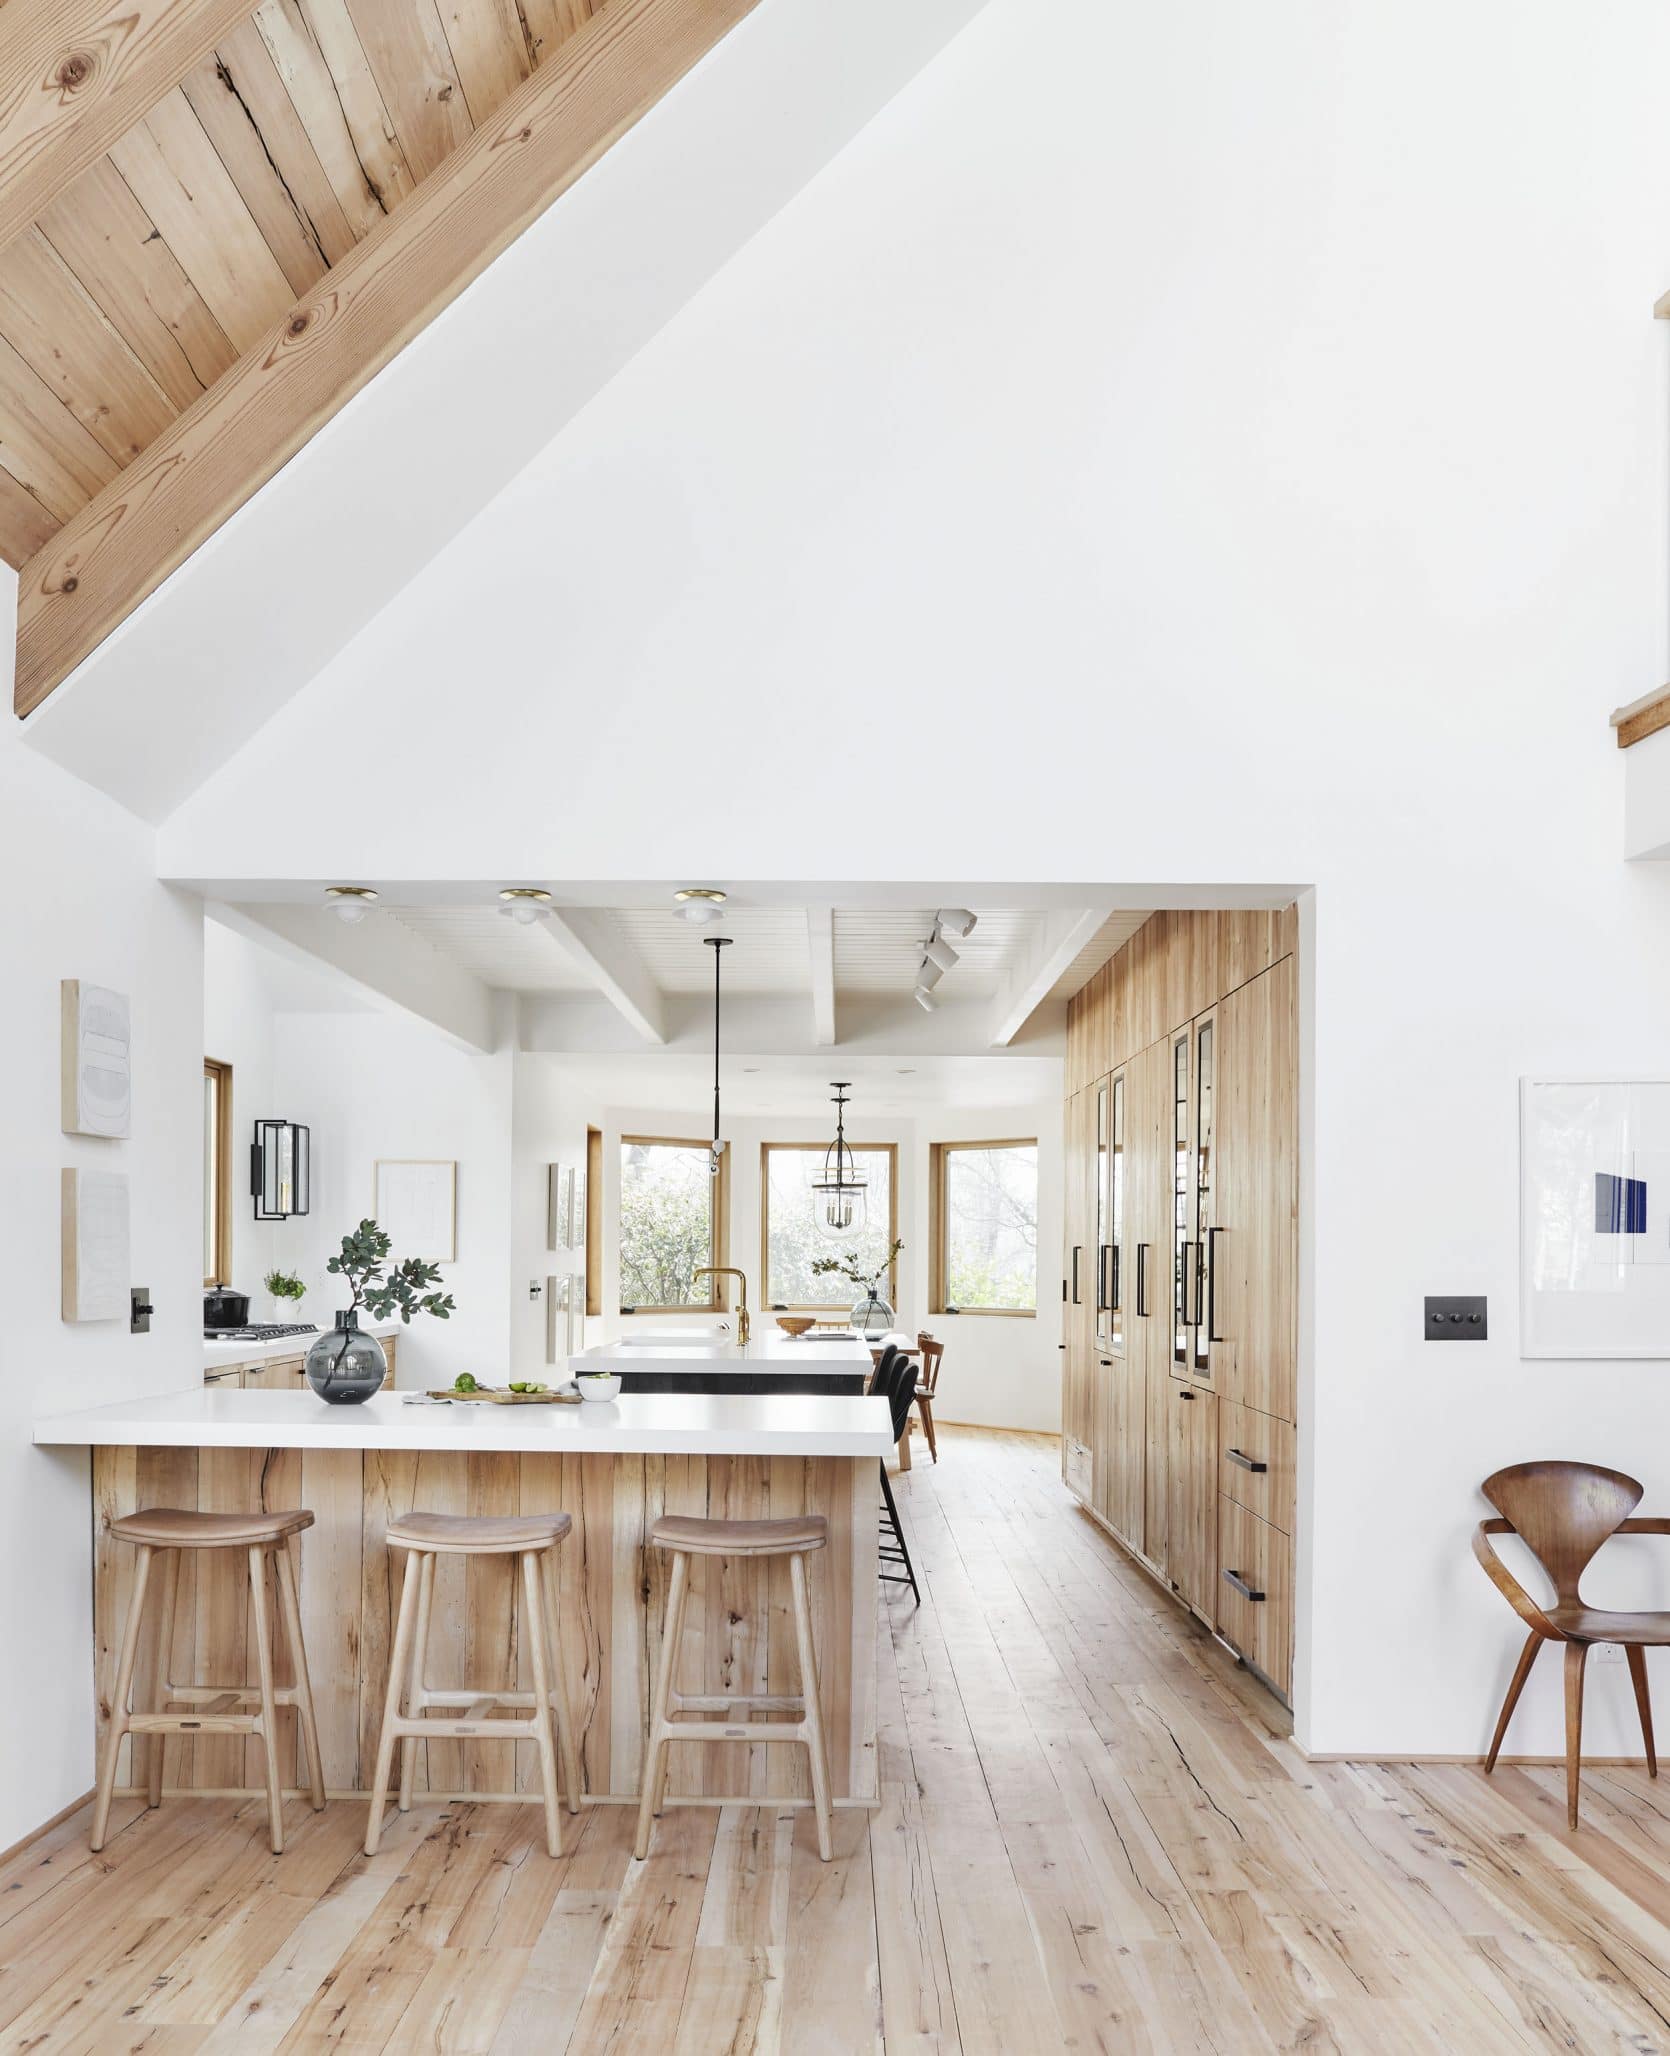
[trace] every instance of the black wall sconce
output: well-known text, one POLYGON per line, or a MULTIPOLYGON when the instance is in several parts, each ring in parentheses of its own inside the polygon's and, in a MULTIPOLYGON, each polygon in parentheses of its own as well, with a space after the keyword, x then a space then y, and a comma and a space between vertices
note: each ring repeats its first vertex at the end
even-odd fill
POLYGON ((250 1174, 255 1220, 263 1221, 279 1220, 309 1213, 311 1176, 310 1129, 306 1126, 282 1120, 255 1121, 250 1174))

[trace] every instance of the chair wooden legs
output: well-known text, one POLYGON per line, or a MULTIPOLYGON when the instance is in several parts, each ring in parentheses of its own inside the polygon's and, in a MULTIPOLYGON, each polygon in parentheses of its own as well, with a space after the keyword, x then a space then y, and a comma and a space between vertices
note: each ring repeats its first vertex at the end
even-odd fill
POLYGON ((524 1551, 521 1556, 524 1608, 533 1690, 533 1726, 540 1759, 548 1856, 555 1858, 562 1854, 562 1816, 559 1795, 557 1755, 554 1741, 550 1675, 547 1654, 547 1609, 539 1551, 524 1551))
POLYGON ((1545 1638, 1533 1630, 1524 1645, 1508 1688, 1484 1766, 1486 1774, 1493 1770, 1513 1712, 1545 1638))
MULTIPOLYGON (((431 1552, 416 1560, 420 1574, 415 1630, 412 1646, 407 1707, 411 1715, 420 1719, 425 1703, 428 1643, 432 1612, 435 1558, 431 1552)), ((412 1802, 419 1739, 413 1732, 402 1736, 398 1807, 401 1812, 409 1812, 412 1802)))
POLYGON ((641 1859, 647 1857, 652 1819, 660 1811, 668 1749, 667 1730, 671 1691, 684 1615, 689 1557, 684 1551, 674 1553, 644 1761, 641 1776, 641 1795, 634 1854, 641 1859))
POLYGON ((302 1630, 295 1563, 288 1541, 274 1552, 285 1635, 291 1654, 302 1744, 308 1765, 311 1803, 314 1811, 323 1811, 326 1803, 322 1758, 302 1630))
POLYGON ((1588 1644, 1571 1641, 1566 1643, 1564 1664, 1568 1826, 1574 1830, 1578 1825, 1583 1695, 1588 1644))
POLYGON ((915 1401, 920 1413, 932 1460, 937 1465, 937 1444, 932 1409, 932 1399, 918 1391, 915 1396, 915 1401))
MULTIPOLYGON (((159 1617, 154 1670, 157 1711, 166 1710, 180 1566, 180 1550, 164 1551, 162 1604, 159 1617)), ((148 1738, 147 1807, 153 1809, 160 1807, 164 1780, 166 1734, 158 1731, 148 1738)))
POLYGON ((557 1613, 556 1561, 548 1555, 541 1555, 541 1587, 545 1603, 546 1637, 556 1709, 557 1732, 568 1810, 572 1816, 580 1813, 581 1771, 557 1613))
POLYGON ((832 1856, 832 1808, 829 1772, 811 1622, 805 1556, 797 1554, 790 1556, 791 1585, 801 1690, 807 1734, 820 1859, 828 1863, 832 1856))
POLYGON ((111 1706, 104 1759, 99 1778, 91 1830, 91 1847, 96 1853, 104 1846, 121 1744, 128 1731, 131 1689, 138 1649, 142 1613, 153 1550, 148 1545, 138 1545, 133 1591, 124 1628, 111 1706))
POLYGON ((1630 1644, 1625 1647, 1642 1728, 1649 1776, 1654 1778, 1658 1775, 1646 1663, 1646 1652, 1641 1646, 1630 1644))
POLYGON ((416 1553, 408 1552, 394 1642, 391 1653, 383 1720, 373 1780, 364 1850, 367 1856, 375 1856, 379 1844, 395 1741, 399 1729, 418 1594, 422 1578, 422 1561, 416 1553))
POLYGON ((247 1555, 259 1688, 260 1720, 269 1820, 270 1847, 275 1855, 283 1853, 282 1793, 278 1767, 278 1729, 266 1569, 267 1550, 260 1546, 250 1546, 247 1555))

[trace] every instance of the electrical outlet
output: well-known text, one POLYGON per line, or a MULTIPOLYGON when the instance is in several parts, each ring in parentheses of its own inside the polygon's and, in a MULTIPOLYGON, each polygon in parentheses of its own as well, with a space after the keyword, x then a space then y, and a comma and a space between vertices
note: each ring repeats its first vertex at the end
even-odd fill
POLYGON ((1428 1296, 1425 1301, 1424 1338, 1433 1341, 1485 1340, 1488 1336, 1487 1303, 1484 1296, 1428 1296))
POLYGON ((1625 1661, 1625 1652, 1623 1646, 1616 1643, 1608 1642, 1597 1644, 1595 1650, 1596 1660, 1601 1663, 1619 1665, 1625 1661))

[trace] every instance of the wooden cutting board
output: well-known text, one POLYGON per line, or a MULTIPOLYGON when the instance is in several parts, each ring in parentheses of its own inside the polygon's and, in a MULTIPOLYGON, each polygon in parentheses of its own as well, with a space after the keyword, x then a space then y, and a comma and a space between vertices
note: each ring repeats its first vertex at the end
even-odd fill
POLYGON ((473 1391, 461 1392, 449 1388, 427 1392, 427 1397, 457 1402, 480 1402, 506 1405, 557 1403, 577 1405, 583 1403, 579 1394, 550 1391, 534 1393, 519 1393, 493 1388, 479 1388, 473 1391))

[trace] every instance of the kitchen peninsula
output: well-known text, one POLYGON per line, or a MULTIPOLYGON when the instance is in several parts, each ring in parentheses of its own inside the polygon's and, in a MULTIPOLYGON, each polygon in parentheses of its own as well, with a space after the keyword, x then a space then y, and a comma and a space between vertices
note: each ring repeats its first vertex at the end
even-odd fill
MULTIPOLYGON (((746 1519, 820 1512, 829 1522, 829 1547, 810 1558, 810 1589, 836 1801, 872 1802, 876 1793, 875 1722, 876 1462, 891 1446, 888 1412, 882 1399, 818 1394, 624 1393, 614 1404, 420 1405, 389 1388, 359 1407, 327 1407, 309 1391, 193 1389, 38 1419, 35 1443, 92 1450, 95 1684, 100 1710, 108 1707, 134 1552, 109 1541, 108 1522, 140 1508, 312 1510, 316 1524, 298 1539, 302 1626, 318 1717, 326 1787, 334 1794, 363 1793, 371 1782, 402 1568, 383 1540, 389 1523, 412 1509, 484 1515, 568 1511, 575 1529, 558 1552, 557 1621, 590 1799, 631 1799, 637 1790, 668 1569, 663 1552, 645 1547, 651 1525, 664 1513, 746 1519)), ((721 1558, 699 1566, 685 1638, 685 1689, 712 1694, 793 1691, 795 1656, 787 1593, 760 1560, 721 1558)), ((451 1558, 437 1569, 430 1645, 432 1682, 464 1679, 511 1689, 519 1685, 513 1560, 451 1558)), ((173 1683, 214 1682, 240 1673, 248 1627, 243 1565, 209 1554, 185 1558, 168 1673, 173 1683)), ((673 1748, 671 1790, 694 1796, 730 1791, 805 1796, 802 1752, 742 1743, 673 1748)), ((432 1740, 419 1747, 416 1790, 433 1795, 518 1795, 529 1783, 531 1744, 432 1740)), ((171 1742, 166 1762, 168 1790, 258 1791, 260 1744, 211 1732, 171 1742)), ((280 1752, 285 1788, 298 1784, 294 1714, 283 1709, 280 1752)), ((135 1737, 120 1786, 143 1784, 155 1738, 135 1737)), ((134 1704, 152 1705, 156 1659, 145 1637, 134 1704)))
POLYGON ((863 1393, 874 1370, 873 1351, 891 1341, 904 1346, 909 1338, 897 1333, 878 1337, 874 1343, 852 1331, 794 1336, 772 1329, 739 1343, 713 1331, 644 1328, 613 1342, 597 1345, 570 1359, 570 1372, 604 1371, 621 1376, 625 1392, 768 1394, 863 1393))

